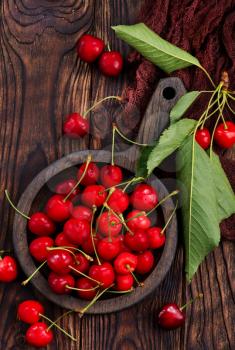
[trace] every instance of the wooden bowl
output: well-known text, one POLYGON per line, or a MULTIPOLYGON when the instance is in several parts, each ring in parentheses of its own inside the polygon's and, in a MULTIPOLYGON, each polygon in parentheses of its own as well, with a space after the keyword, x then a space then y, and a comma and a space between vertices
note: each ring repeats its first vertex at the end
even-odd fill
MULTIPOLYGON (((176 216, 174 215, 166 230, 166 242, 160 258, 156 266, 149 276, 144 280, 144 287, 136 287, 133 292, 108 299, 98 300, 86 313, 95 314, 109 313, 122 310, 135 304, 153 292, 165 277, 174 259, 177 243, 177 225, 176 216)), ((17 207, 22 212, 29 216, 32 207, 38 210, 43 209, 39 207, 40 200, 38 198, 42 190, 51 179, 61 173, 86 161, 88 154, 92 154, 92 161, 100 163, 111 163, 111 153, 107 151, 82 151, 70 154, 59 160, 54 162, 38 174, 26 189, 21 197, 17 207), (37 202, 35 207, 35 197, 37 202)), ((31 275, 36 269, 35 263, 28 251, 27 226, 27 220, 16 213, 15 215, 13 229, 13 242, 16 254, 20 264, 27 277, 31 275)), ((31 281, 35 288, 45 296, 49 300, 62 307, 74 310, 79 310, 86 306, 88 302, 69 295, 58 295, 52 292, 45 277, 39 271, 31 281)), ((128 151, 115 153, 115 163, 125 169, 129 172, 134 173, 136 157, 138 152, 137 148, 133 146, 128 151)), ((154 94, 157 99, 158 105, 165 106, 166 111, 162 109, 160 115, 169 116, 169 109, 177 100, 178 96, 172 101, 167 100, 159 101, 159 98, 163 99, 162 89, 170 85, 179 86, 179 79, 164 79, 154 94)), ((153 117, 151 105, 149 116, 145 117, 141 125, 138 140, 146 143, 146 138, 152 140, 156 135, 151 127, 147 127, 153 117), (149 133, 154 136, 149 137, 149 133)), ((160 200, 164 198, 168 193, 162 182, 153 176, 148 182, 156 189, 160 200)), ((174 203, 170 197, 161 206, 162 211, 165 223, 174 209, 174 203)), ((163 118, 159 120, 162 129, 163 118)))

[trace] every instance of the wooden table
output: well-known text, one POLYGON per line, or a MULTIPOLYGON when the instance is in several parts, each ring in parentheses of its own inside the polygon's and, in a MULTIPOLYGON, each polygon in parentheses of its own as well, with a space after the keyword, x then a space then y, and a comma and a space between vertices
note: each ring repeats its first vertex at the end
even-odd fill
MULTIPOLYGON (((126 71, 116 80, 108 79, 101 75, 96 68, 83 63, 78 59, 74 49, 76 41, 82 33, 88 31, 101 37, 113 47, 127 54, 128 50, 127 46, 116 38, 109 26, 126 23, 132 23, 139 10, 141 1, 127 0, 80 1, 76 0, 56 1, 2 0, 1 7, 0 93, 1 123, 0 135, 1 167, 1 248, 11 248, 11 235, 14 213, 4 198, 4 189, 8 189, 16 202, 29 183, 38 172, 56 159, 75 150, 102 147, 102 141, 94 136, 78 141, 71 141, 61 135, 62 122, 65 115, 73 111, 83 111, 95 101, 107 95, 120 94, 128 79, 128 75, 126 71)), ((80 320, 77 315, 71 315, 62 321, 61 325, 78 337, 78 343, 73 343, 59 332, 55 332, 55 340, 47 349, 70 350, 76 349, 89 350, 147 350, 158 349, 169 350, 187 349, 191 350, 206 349, 226 350, 235 348, 235 334, 234 330, 235 310, 234 300, 235 278, 234 268, 235 258, 235 248, 233 243, 225 241, 203 263, 190 286, 186 285, 183 270, 183 249, 179 248, 173 265, 166 279, 156 291, 155 295, 136 306, 120 313, 101 316, 86 316, 80 320), (155 319, 158 307, 169 300, 182 304, 199 293, 203 293, 205 297, 188 308, 186 324, 183 329, 168 332, 160 330, 156 325, 155 319)), ((16 319, 16 308, 19 302, 27 298, 38 298, 45 303, 48 316, 55 319, 64 311, 48 303, 30 287, 25 288, 20 285, 23 275, 17 281, 8 285, 1 284, 0 295, 1 302, 0 313, 0 349, 5 350, 32 349, 23 343, 26 327, 16 319)))

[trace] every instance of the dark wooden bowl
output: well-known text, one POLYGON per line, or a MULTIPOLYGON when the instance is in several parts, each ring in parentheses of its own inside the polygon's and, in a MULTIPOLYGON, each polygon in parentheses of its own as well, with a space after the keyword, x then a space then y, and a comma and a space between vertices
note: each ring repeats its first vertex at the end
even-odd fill
MULTIPOLYGON (((174 215, 166 231, 166 242, 160 258, 156 266, 149 276, 145 280, 144 287, 136 287, 132 293, 119 296, 114 298, 97 301, 88 311, 88 313, 97 314, 119 311, 135 304, 154 291, 166 275, 171 265, 174 258, 177 244, 177 225, 176 216, 174 215)), ((54 177, 64 171, 82 163, 87 159, 88 154, 91 154, 94 162, 110 163, 111 159, 111 154, 107 151, 82 151, 73 153, 53 163, 39 173, 29 185, 21 197, 18 205, 18 209, 28 215, 35 200, 42 188, 54 177)), ((35 270, 35 263, 28 251, 27 228, 27 221, 23 217, 16 213, 15 216, 13 230, 13 242, 16 254, 20 264, 27 277, 30 276, 35 270)), ((69 295, 58 295, 53 293, 50 289, 47 280, 39 271, 31 281, 38 291, 51 301, 62 307, 74 310, 82 309, 88 302, 69 295)), ((183 87, 178 79, 165 79, 159 85, 153 97, 151 103, 156 103, 156 99, 163 98, 159 92, 167 85, 172 86, 180 92, 170 101, 166 98, 165 107, 161 109, 161 113, 157 114, 159 117, 166 114, 182 93, 183 87)), ((128 151, 116 153, 115 158, 115 163, 130 172, 134 173, 135 162, 138 152, 137 148, 133 146, 128 151)), ((151 128, 146 129, 146 125, 153 116, 153 113, 146 113, 141 125, 138 140, 144 142, 146 138, 151 140, 156 137, 156 131, 153 137, 149 137, 149 133, 153 133, 151 128)), ((168 192, 162 182, 153 176, 148 181, 157 190, 160 200, 166 196, 168 192)), ((174 203, 170 197, 162 204, 162 211, 164 218, 164 222, 168 219, 174 209, 174 203)), ((148 111, 152 110, 151 104, 149 105, 148 111)), ((154 120, 156 123, 156 115, 154 114, 154 120)))

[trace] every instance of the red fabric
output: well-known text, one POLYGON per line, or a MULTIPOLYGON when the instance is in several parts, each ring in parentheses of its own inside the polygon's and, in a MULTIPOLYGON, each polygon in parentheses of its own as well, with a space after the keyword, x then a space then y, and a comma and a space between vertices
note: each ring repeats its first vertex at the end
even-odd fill
MULTIPOLYGON (((235 89, 235 0, 146 0, 144 4, 139 16, 136 22, 143 22, 161 36, 176 45, 188 51, 198 58, 200 62, 210 74, 216 83, 219 83, 222 70, 226 70, 230 78, 230 89, 235 89)), ((127 100, 127 111, 138 108, 143 113, 156 83, 162 74, 159 69, 144 59, 138 54, 134 52, 130 55, 129 60, 130 64, 136 70, 134 84, 126 89, 123 94, 127 100)), ((183 81, 187 90, 200 90, 211 89, 211 85, 202 71, 191 66, 190 68, 176 72, 172 75, 180 77, 183 81)), ((228 160, 224 154, 220 151, 221 161, 235 191, 235 160, 228 160)), ((231 218, 223 222, 221 226, 223 235, 229 239, 235 239, 235 215, 231 218)), ((196 103, 191 111, 190 116, 194 118, 199 117, 206 102, 205 98, 198 103, 196 103)), ((232 118, 231 113, 225 113, 227 119, 232 118)))

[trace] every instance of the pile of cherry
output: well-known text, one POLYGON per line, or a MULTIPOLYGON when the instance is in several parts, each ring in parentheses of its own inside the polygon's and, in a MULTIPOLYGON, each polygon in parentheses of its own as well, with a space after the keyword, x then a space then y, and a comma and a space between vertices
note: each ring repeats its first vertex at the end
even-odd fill
MULTIPOLYGON (((146 183, 132 184, 132 180, 124 182, 127 186, 132 185, 134 190, 128 195, 124 189, 120 189, 123 179, 123 173, 121 168, 115 165, 104 165, 100 168, 94 163, 89 160, 80 166, 77 173, 77 179, 68 179, 58 184, 55 189, 56 193, 51 196, 46 204, 44 212, 37 212, 28 217, 28 228, 30 232, 38 237, 32 240, 29 245, 29 252, 36 262, 41 263, 40 268, 46 265, 50 270, 48 281, 50 287, 53 292, 59 294, 68 294, 75 291, 80 298, 88 300, 96 298, 105 291, 108 293, 131 292, 135 285, 142 286, 142 282, 152 270, 155 264, 154 250, 162 247, 165 242, 165 234, 161 227, 152 226, 150 216, 158 205, 158 196, 154 188, 146 183), (58 232, 58 227, 62 227, 62 231, 58 232)), ((30 280, 31 276, 23 283, 25 284, 30 280)))

